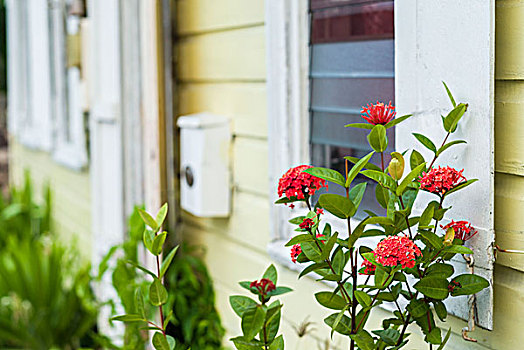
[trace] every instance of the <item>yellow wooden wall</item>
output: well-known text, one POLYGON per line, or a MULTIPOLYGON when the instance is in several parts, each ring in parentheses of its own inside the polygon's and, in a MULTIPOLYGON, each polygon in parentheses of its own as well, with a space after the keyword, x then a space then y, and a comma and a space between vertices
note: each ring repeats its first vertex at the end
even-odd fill
POLYGON ((9 168, 10 184, 19 185, 23 183, 25 170, 29 170, 34 185, 37 198, 42 195, 42 188, 45 183, 50 183, 52 192, 52 209, 55 231, 67 242, 76 241, 76 246, 84 259, 90 262, 91 254, 91 203, 89 171, 79 172, 70 170, 56 163, 48 153, 29 149, 17 142, 15 138, 11 137, 9 145, 9 168))
MULTIPOLYGON (((240 335, 240 321, 231 310, 228 301, 229 294, 244 293, 236 283, 241 280, 252 280, 258 277, 271 261, 266 252, 266 246, 269 240, 269 221, 267 131, 264 11, 264 0, 177 0, 177 38, 175 44, 177 68, 177 98, 180 102, 178 115, 207 111, 232 118, 234 131, 233 156, 234 190, 232 216, 228 219, 200 219, 184 213, 184 232, 187 239, 205 245, 207 249, 206 260, 215 284, 218 307, 229 336, 240 335)), ((517 0, 497 0, 496 127, 496 222, 497 242, 507 248, 524 249, 524 95, 524 4, 517 0)), ((499 254, 495 271, 495 331, 478 330, 472 334, 480 343, 467 343, 461 339, 460 330, 466 325, 463 321, 450 317, 448 324, 455 330, 447 349, 518 349, 524 342, 524 332, 519 328, 524 322, 524 279, 522 274, 524 263, 523 256, 499 254)), ((322 290, 323 286, 307 278, 297 282, 296 274, 279 266, 282 283, 294 288, 295 292, 283 298, 286 318, 282 329, 289 349, 294 349, 298 340, 292 327, 306 318, 315 323, 313 337, 302 339, 299 348, 307 350, 321 348, 319 343, 329 337, 329 331, 323 324, 323 319, 328 313, 315 303, 313 296, 315 291, 322 290)), ((417 330, 413 329, 411 348, 425 348, 417 330)), ((385 311, 376 310, 370 322, 376 324, 385 315, 385 311)), ((335 344, 342 348, 348 347, 336 337, 335 344)))

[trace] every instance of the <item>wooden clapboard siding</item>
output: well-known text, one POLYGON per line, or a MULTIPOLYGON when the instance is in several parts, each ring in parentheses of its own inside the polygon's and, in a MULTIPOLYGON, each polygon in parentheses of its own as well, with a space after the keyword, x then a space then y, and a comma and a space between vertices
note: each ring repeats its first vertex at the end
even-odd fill
POLYGON ((48 182, 51 186, 54 224, 57 233, 67 241, 76 241, 81 254, 86 260, 91 258, 91 200, 89 171, 79 172, 70 170, 54 162, 50 155, 45 152, 30 150, 18 143, 15 139, 11 137, 9 147, 10 182, 15 185, 19 185, 23 182, 25 170, 29 171, 35 187, 35 194, 40 197, 43 185, 48 182))
POLYGON ((215 0, 178 0, 178 14, 177 18, 179 35, 188 35, 198 33, 205 33, 210 31, 225 30, 238 27, 247 26, 263 25, 264 19, 264 2, 259 0, 222 0, 218 2, 215 0))
POLYGON ((265 33, 263 25, 253 27, 228 30, 185 37, 179 40, 178 47, 179 53, 177 71, 179 79, 183 82, 242 81, 261 82, 265 81, 265 33))
POLYGON ((247 191, 267 198, 267 193, 269 188, 268 175, 268 148, 267 141, 240 137, 237 137, 234 142, 233 169, 234 182, 236 187, 241 191, 247 191))
POLYGON ((264 82, 250 83, 232 82, 234 83, 185 83, 178 86, 179 101, 179 113, 183 115, 198 112, 203 110, 222 115, 228 116, 232 121, 233 133, 238 136, 263 138, 267 138, 267 128, 266 87, 264 82))
MULTIPOLYGON (((511 0, 496 0, 496 55, 495 124, 495 149, 496 171, 495 195, 496 199, 495 214, 496 242, 503 248, 524 250, 524 192, 524 29, 524 2, 511 0)), ((497 263, 517 270, 524 271, 524 255, 498 253, 497 263)), ((516 276, 520 275, 522 281, 521 272, 507 272, 516 276)), ((524 286, 523 282, 519 282, 519 286, 524 286)))

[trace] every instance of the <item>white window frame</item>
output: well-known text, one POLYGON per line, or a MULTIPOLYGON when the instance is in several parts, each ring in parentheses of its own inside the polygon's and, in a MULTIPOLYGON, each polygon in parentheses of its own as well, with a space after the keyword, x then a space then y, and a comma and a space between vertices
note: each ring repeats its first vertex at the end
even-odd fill
MULTIPOLYGON (((88 158, 86 138, 86 122, 84 118, 87 106, 85 90, 85 85, 82 78, 81 67, 75 66, 67 67, 67 39, 69 35, 81 35, 82 20, 77 16, 72 16, 65 13, 69 0, 51 0, 49 4, 49 23, 53 29, 51 33, 54 45, 50 49, 52 53, 52 67, 50 71, 54 73, 52 78, 54 94, 52 93, 54 122, 54 140, 52 155, 55 161, 71 169, 79 171, 84 170, 88 164, 88 158), (65 26, 63 19, 65 15, 65 26)), ((87 60, 81 63, 86 64, 87 60)))
MULTIPOLYGON (((403 20, 395 20, 395 92, 399 115, 415 112, 415 116, 408 121, 396 127, 396 149, 412 148, 415 143, 410 133, 415 130, 430 135, 435 140, 442 140, 440 133, 433 131, 431 125, 420 118, 423 114, 431 114, 434 119, 435 109, 442 113, 450 106, 440 81, 446 79, 457 97, 469 100, 473 113, 480 111, 484 128, 474 127, 474 132, 468 131, 469 137, 463 136, 468 142, 470 149, 482 149, 485 156, 481 162, 462 148, 459 165, 452 153, 445 154, 441 163, 464 167, 471 177, 479 178, 486 190, 481 200, 482 204, 466 209, 464 219, 480 223, 479 234, 471 241, 477 263, 476 271, 492 282, 494 229, 493 217, 494 193, 493 127, 494 119, 494 87, 493 41, 494 35, 494 0, 472 7, 468 0, 446 0, 447 5, 409 0, 395 2, 395 17, 403 20), (448 31, 434 34, 431 42, 438 41, 443 47, 449 47, 450 55, 442 54, 442 61, 448 63, 431 67, 432 73, 416 55, 425 54, 416 45, 424 46, 429 51, 428 45, 420 45, 425 39, 419 35, 427 21, 418 19, 430 13, 440 13, 449 26, 438 26, 448 31), (472 50, 481 49, 482 66, 477 78, 470 72, 465 75, 461 73, 462 67, 457 66, 451 75, 449 71, 457 52, 464 52, 461 39, 449 43, 445 34, 462 32, 465 38, 475 33, 487 35, 490 40, 470 40, 472 50), (415 67, 435 80, 425 92, 420 92, 421 86, 413 86, 412 81, 426 82, 413 75, 415 67), (459 22, 452 23, 453 15, 468 10, 472 31, 457 28, 459 22), (474 24, 473 18, 482 18, 484 22, 474 24), (471 16, 472 10, 479 16, 471 16)), ((294 270, 303 269, 289 260, 289 249, 283 246, 294 228, 287 219, 300 214, 298 210, 291 211, 288 207, 273 205, 277 197, 278 178, 290 167, 309 163, 309 21, 307 1, 295 0, 266 0, 268 120, 270 217, 271 241, 267 251, 276 261, 294 270)), ((477 302, 480 325, 492 330, 493 295, 492 290, 477 294, 477 302)), ((468 318, 468 308, 465 298, 456 298, 447 305, 450 312, 462 318, 468 318)), ((468 193, 466 189, 464 195, 453 199, 453 207, 468 208, 468 198, 477 198, 474 190, 468 193)), ((456 271, 466 272, 465 264, 460 259, 455 260, 456 271)), ((342 233, 347 231, 342 225, 333 227, 342 233)), ((333 219, 326 215, 326 222, 336 223, 338 219, 333 219)), ((457 132, 458 137, 464 134, 465 128, 457 132)), ((372 238, 365 245, 373 246, 372 238)), ((435 51, 432 57, 439 57, 435 51)), ((425 35, 431 35, 427 29, 425 35)))
POLYGON ((52 121, 50 99, 49 70, 44 67, 49 67, 48 35, 49 31, 47 19, 47 1, 13 0, 8 0, 6 4, 8 12, 8 70, 9 87, 8 91, 9 97, 9 132, 16 137, 19 142, 29 148, 47 151, 52 149, 52 121))

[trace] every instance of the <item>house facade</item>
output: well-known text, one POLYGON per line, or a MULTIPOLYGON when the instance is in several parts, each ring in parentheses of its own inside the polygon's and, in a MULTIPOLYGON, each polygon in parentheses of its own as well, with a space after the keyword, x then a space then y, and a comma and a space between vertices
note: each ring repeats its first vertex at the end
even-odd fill
MULTIPOLYGON (((286 223, 290 210, 274 207, 278 177, 289 168, 302 163, 338 167, 337 159, 351 152, 358 157, 366 146, 360 136, 340 127, 358 118, 358 107, 378 99, 394 101, 400 115, 415 112, 415 116, 392 133, 396 148, 402 150, 415 146, 411 132, 424 132, 439 140, 428 121, 450 107, 441 83, 444 79, 456 97, 471 105, 460 133, 469 143, 458 151, 460 163, 450 155, 442 161, 459 166, 481 181, 453 205, 480 229, 474 242, 476 271, 492 281, 492 288, 478 297, 476 323, 483 326, 468 334, 479 342, 463 341, 461 331, 467 324, 469 306, 465 298, 448 307, 455 315, 447 319, 453 331, 448 349, 515 349, 524 339, 520 327, 524 305, 523 282, 524 258, 519 254, 494 251, 495 243, 504 249, 523 250, 524 172, 524 130, 521 122, 524 105, 524 3, 514 0, 472 0, 429 2, 410 0, 384 1, 326 0, 170 0, 96 0, 78 1, 8 0, 10 173, 12 183, 20 183, 27 168, 38 186, 49 180, 53 188, 56 225, 60 234, 78 240, 86 258, 96 264, 110 246, 125 239, 125 219, 134 205, 144 203, 151 211, 167 200, 171 207, 170 225, 188 241, 206 246, 205 259, 214 281, 217 303, 228 337, 240 334, 239 320, 230 309, 228 296, 243 293, 237 281, 256 279, 271 262, 278 267, 281 283, 294 288, 294 292, 282 298, 285 312, 281 327, 288 348, 322 348, 330 333, 322 321, 329 313, 316 305, 313 294, 328 287, 309 278, 298 279, 297 266, 291 263, 283 246, 292 229, 286 223), (198 217, 180 207, 179 183, 188 177, 180 168, 179 130, 175 127, 177 117, 205 112, 230 119, 232 135, 230 146, 231 190, 231 213, 225 218, 198 217), (294 328, 306 319, 313 322, 316 330, 300 339, 294 328)), ((412 348, 424 347, 421 335, 413 328, 412 348)), ((369 322, 376 324, 390 311, 377 310, 369 322)), ((335 337, 331 347, 346 348, 345 340, 335 337)))

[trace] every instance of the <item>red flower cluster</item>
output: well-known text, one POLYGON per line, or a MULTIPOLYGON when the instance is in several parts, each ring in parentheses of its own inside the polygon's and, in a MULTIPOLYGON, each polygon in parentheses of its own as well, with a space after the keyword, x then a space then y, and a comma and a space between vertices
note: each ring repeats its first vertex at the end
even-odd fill
POLYGON ((479 232, 467 221, 458 221, 456 222, 452 220, 450 223, 444 226, 440 225, 442 229, 446 231, 446 230, 450 228, 450 227, 454 229, 455 233, 455 238, 457 238, 463 241, 464 242, 468 240, 477 234, 479 232))
POLYGON ((290 169, 280 178, 278 188, 278 195, 280 196, 284 195, 290 199, 294 197, 299 200, 304 199, 306 194, 310 196, 314 195, 315 191, 323 187, 328 187, 326 181, 304 172, 303 171, 313 167, 309 165, 302 165, 290 169))
POLYGON ((364 260, 361 266, 365 268, 363 272, 360 274, 367 275, 372 275, 375 273, 376 267, 376 266, 371 263, 371 262, 364 258, 364 260))
MULTIPOLYGON (((293 263, 296 263, 297 261, 298 256, 302 253, 301 245, 299 244, 295 244, 291 249, 290 255, 293 263)), ((316 236, 317 238, 321 238, 325 236, 321 234, 317 234, 316 236)), ((321 244, 325 244, 325 242, 320 240, 321 244)))
POLYGON ((373 252, 377 262, 384 266, 389 266, 394 267, 399 265, 403 268, 413 268, 415 265, 415 260, 417 256, 421 256, 421 250, 409 238, 401 236, 390 236, 379 242, 376 248, 373 252))
POLYGON ((293 246, 291 249, 291 254, 290 252, 292 262, 294 263, 298 262, 297 261, 298 256, 302 253, 302 250, 300 244, 295 244, 297 245, 293 245, 293 246))
POLYGON ((302 223, 299 224, 299 226, 301 229, 310 230, 314 224, 314 221, 310 218, 305 218, 302 223))
POLYGON ((317 216, 320 215, 324 214, 324 210, 321 208, 317 208, 316 211, 317 216))
POLYGON ((464 170, 458 171, 456 169, 449 167, 440 167, 434 168, 428 172, 424 172, 419 179, 421 185, 421 189, 440 195, 442 195, 466 180, 466 179, 462 174, 464 170))
POLYGON ((460 283, 456 281, 451 281, 449 285, 448 286, 448 290, 449 292, 453 292, 455 288, 459 287, 460 288, 462 287, 460 283))
POLYGON ((252 282, 251 281, 250 288, 256 288, 260 294, 260 295, 265 296, 266 296, 268 292, 275 290, 276 288, 273 282, 266 278, 264 278, 259 281, 256 280, 252 282))
POLYGON ((379 124, 384 125, 390 122, 394 118, 396 114, 394 105, 392 107, 391 100, 387 106, 386 104, 378 102, 375 104, 368 104, 367 107, 362 106, 362 110, 361 113, 363 118, 371 124, 375 125, 379 124))

